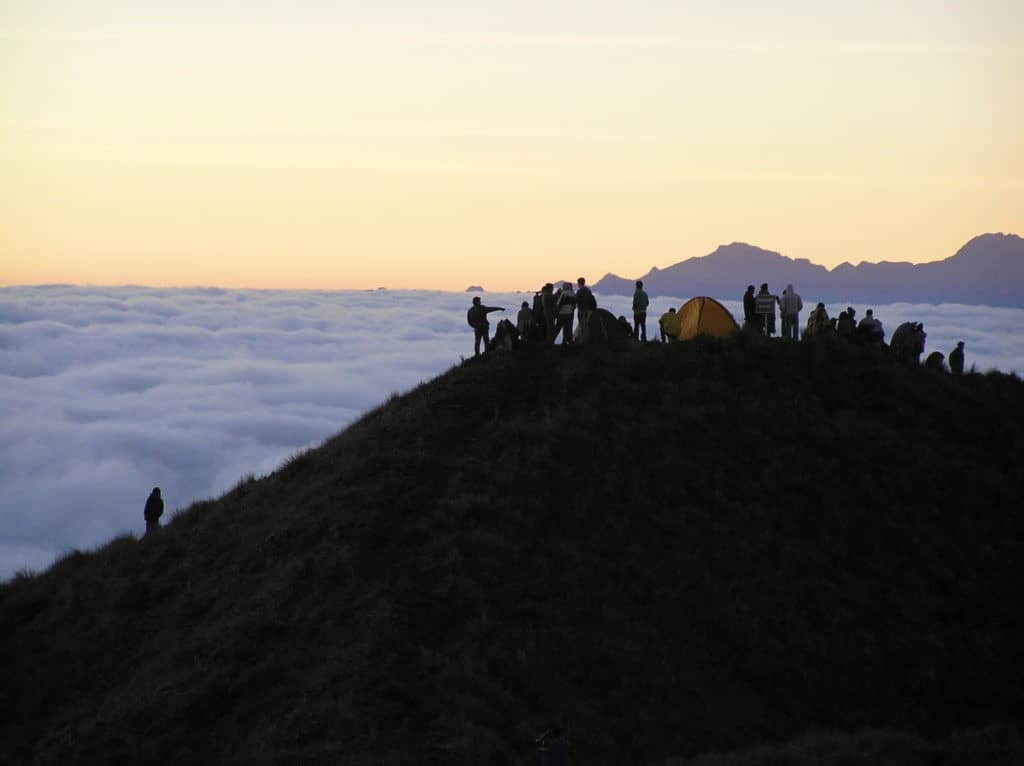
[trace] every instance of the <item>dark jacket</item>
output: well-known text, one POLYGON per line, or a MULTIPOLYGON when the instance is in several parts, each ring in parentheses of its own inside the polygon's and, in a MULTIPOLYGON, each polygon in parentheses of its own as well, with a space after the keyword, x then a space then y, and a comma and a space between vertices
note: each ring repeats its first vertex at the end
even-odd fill
POLYGON ((488 326, 487 314, 491 312, 502 310, 500 307, 490 307, 479 304, 471 307, 467 313, 467 321, 473 328, 478 329, 488 326))
POLYGON ((747 290, 743 296, 744 316, 745 320, 750 321, 757 321, 757 316, 755 308, 755 296, 753 290, 747 290))
POLYGON ((949 353, 948 361, 951 371, 955 374, 962 374, 964 369, 964 352, 958 347, 949 353))
POLYGON ((144 519, 147 521, 154 521, 160 518, 163 512, 164 506, 161 496, 154 490, 149 496, 146 502, 144 510, 144 519))
POLYGON ((632 304, 632 310, 634 314, 646 313, 649 303, 649 298, 647 293, 641 288, 637 288, 634 293, 632 304))
POLYGON ((584 285, 578 288, 576 295, 576 300, 578 308, 587 311, 594 311, 597 307, 597 302, 590 288, 584 285))

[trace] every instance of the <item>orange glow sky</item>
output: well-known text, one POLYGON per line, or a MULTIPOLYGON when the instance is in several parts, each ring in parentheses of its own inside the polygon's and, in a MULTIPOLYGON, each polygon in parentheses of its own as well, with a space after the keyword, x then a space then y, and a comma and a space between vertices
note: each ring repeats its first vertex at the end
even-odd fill
POLYGON ((949 256, 972 236, 989 231, 1024 232, 1024 4, 1016 0, 864 0, 848 3, 657 0, 641 3, 551 0, 428 2, 155 2, 140 0, 10 0, 0 12, 0 284, 69 283, 331 288, 388 287, 526 289, 563 275, 636 275, 740 240, 833 267, 844 260, 935 260, 949 256))

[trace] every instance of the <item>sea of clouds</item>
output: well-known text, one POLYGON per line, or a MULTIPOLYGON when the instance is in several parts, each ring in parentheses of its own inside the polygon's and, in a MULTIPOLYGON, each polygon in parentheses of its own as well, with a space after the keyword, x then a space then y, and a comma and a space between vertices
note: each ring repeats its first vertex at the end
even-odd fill
MULTIPOLYGON (((277 291, 46 286, 0 288, 0 578, 8 578, 21 569, 42 569, 67 550, 92 548, 123 532, 142 532, 142 508, 152 486, 160 486, 166 503, 165 517, 196 500, 218 496, 248 474, 268 474, 294 453, 322 442, 394 392, 403 392, 451 367, 472 352, 472 333, 464 318, 471 297, 461 293, 422 291, 277 291)), ((874 307, 890 334, 902 320, 925 322, 929 348, 948 354, 958 340, 966 341, 968 367, 1024 372, 1024 310, 975 306, 894 304, 874 307)), ((509 318, 532 293, 486 293, 484 303, 506 307, 509 318)), ((650 334, 656 336, 658 314, 684 301, 674 297, 652 297, 650 334)), ((597 296, 602 307, 629 316, 629 296, 597 296)), ((739 301, 723 301, 736 317, 743 313, 739 301)), ((828 305, 831 316, 846 305, 828 305)))

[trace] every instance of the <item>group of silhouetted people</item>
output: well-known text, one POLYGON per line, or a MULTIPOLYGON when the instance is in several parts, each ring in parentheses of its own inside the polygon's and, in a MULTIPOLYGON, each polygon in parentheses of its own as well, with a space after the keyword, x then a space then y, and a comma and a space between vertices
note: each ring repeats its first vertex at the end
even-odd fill
MULTIPOLYGON (((488 316, 491 312, 506 311, 504 307, 485 306, 479 297, 474 297, 467 313, 467 322, 474 332, 474 356, 488 350, 509 350, 523 342, 555 344, 561 338, 561 345, 569 345, 577 341, 585 343, 589 337, 591 316, 597 308, 597 301, 585 278, 579 277, 575 288, 570 282, 565 282, 557 290, 553 283, 546 283, 534 295, 532 305, 527 301, 522 302, 514 323, 508 319, 501 319, 491 337, 488 316)), ((646 317, 649 299, 641 281, 637 281, 632 303, 633 321, 632 327, 623 315, 616 320, 637 340, 647 342, 646 317)))
MULTIPOLYGON (((466 320, 474 332, 474 354, 497 349, 510 350, 521 342, 556 343, 560 336, 562 345, 588 341, 590 317, 597 308, 596 297, 581 276, 576 287, 566 281, 559 289, 547 282, 534 296, 532 305, 526 301, 522 303, 514 323, 508 319, 502 319, 491 337, 488 314, 506 309, 483 305, 479 297, 474 297, 466 320)), ((742 298, 744 314, 743 330, 773 337, 777 331, 776 316, 781 319, 781 338, 796 340, 832 335, 864 345, 884 346, 886 335, 883 325, 870 308, 858 322, 854 307, 849 307, 831 319, 824 304, 820 302, 811 311, 802 334, 800 328, 800 314, 804 307, 803 299, 789 283, 779 297, 770 291, 767 283, 762 283, 758 292, 749 284, 742 298)), ((918 363, 924 348, 925 333, 922 323, 902 323, 893 336, 890 348, 899 357, 918 363)), ((617 318, 627 334, 637 341, 647 342, 646 317, 650 302, 642 281, 637 280, 632 299, 633 325, 623 316, 617 318)), ((964 367, 964 344, 961 340, 948 357, 949 368, 955 374, 962 374, 964 367)), ((676 311, 672 307, 659 318, 659 338, 663 343, 675 339, 665 328, 676 311)), ((925 366, 943 370, 944 355, 934 352, 925 359, 925 366)))
MULTIPOLYGON (((832 335, 864 345, 884 346, 886 333, 881 320, 874 316, 874 309, 867 309, 863 318, 857 321, 855 308, 849 306, 836 317, 830 318, 824 303, 819 302, 811 312, 801 337, 799 330, 799 313, 803 307, 802 298, 794 289, 792 284, 788 285, 781 296, 775 296, 769 291, 767 283, 763 283, 756 294, 753 285, 749 285, 743 297, 744 317, 744 329, 771 337, 775 332, 775 313, 777 307, 782 321, 782 337, 797 340, 832 335)), ((889 347, 899 358, 918 364, 924 349, 926 334, 922 323, 906 322, 897 327, 889 347)), ((963 374, 964 367, 964 342, 960 341, 948 357, 949 369, 955 375, 963 374)), ((925 367, 944 371, 944 355, 940 352, 933 352, 925 359, 925 367)))

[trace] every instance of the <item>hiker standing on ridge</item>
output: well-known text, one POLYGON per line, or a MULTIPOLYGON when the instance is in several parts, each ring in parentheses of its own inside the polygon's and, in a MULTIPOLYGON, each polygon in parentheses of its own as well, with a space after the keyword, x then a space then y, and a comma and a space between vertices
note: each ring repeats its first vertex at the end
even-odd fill
POLYGON ((533 333, 534 313, 530 308, 529 302, 523 301, 517 316, 517 321, 516 328, 519 334, 520 339, 524 342, 529 341, 533 333))
POLYGON ((649 298, 647 294, 643 289, 643 281, 637 280, 635 284, 636 288, 633 296, 632 307, 634 319, 634 324, 633 331, 634 339, 646 342, 646 314, 649 303, 649 298))
POLYGON ((541 289, 541 302, 543 319, 545 326, 545 342, 549 343, 553 343, 556 335, 555 324, 557 310, 556 301, 554 293, 554 287, 552 283, 546 283, 541 289))
POLYGON ((159 487, 154 487, 147 499, 144 509, 144 518, 146 522, 146 537, 160 529, 160 524, 159 520, 163 513, 164 506, 159 487))
POLYGON ((755 297, 755 302, 757 314, 762 317, 764 330, 765 334, 769 337, 773 336, 776 330, 775 313, 775 307, 780 302, 778 298, 769 292, 767 283, 763 283, 759 291, 755 297))
POLYGON ((962 375, 964 368, 964 341, 959 341, 955 349, 950 352, 948 359, 949 366, 951 371, 954 375, 962 375))
POLYGON ((755 289, 753 285, 748 285, 747 289, 743 296, 744 316, 744 329, 749 330, 756 328, 763 331, 763 324, 761 318, 756 312, 756 308, 755 289))
POLYGON ((805 339, 832 332, 832 326, 825 306, 823 302, 819 302, 810 314, 804 334, 805 339))
POLYGON ((852 307, 848 307, 845 311, 841 312, 838 318, 837 329, 839 335, 844 338, 848 339, 853 338, 856 333, 857 324, 855 318, 856 310, 852 307))
POLYGON ((552 342, 556 341, 560 330, 562 333, 562 345, 572 344, 573 320, 577 300, 571 284, 566 281, 557 295, 556 305, 557 309, 557 317, 552 342))
MULTIPOLYGON (((873 314, 873 309, 867 309, 865 317, 860 320, 857 329, 858 335, 862 341, 867 344, 875 344, 880 345, 884 343, 884 330, 881 321, 875 318, 873 314)), ((916 356, 913 361, 917 363, 918 359, 916 356)))
POLYGON ((489 323, 486 314, 496 311, 504 311, 504 307, 489 307, 482 304, 479 296, 472 298, 472 306, 467 312, 467 322, 474 330, 474 355, 479 356, 481 352, 480 347, 482 341, 484 352, 489 346, 489 323))
POLYGON ((589 319, 592 313, 597 307, 597 302, 590 288, 586 286, 586 281, 584 277, 579 277, 577 281, 578 287, 576 291, 576 301, 579 326, 580 340, 585 343, 588 339, 589 333, 589 319))
POLYGON ((801 296, 794 291, 793 284, 788 284, 779 302, 781 318, 781 330, 783 338, 799 339, 799 313, 803 307, 801 296))

